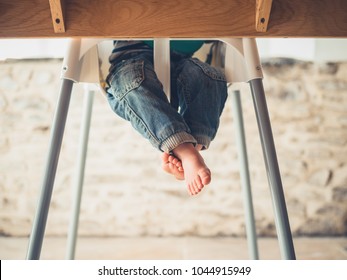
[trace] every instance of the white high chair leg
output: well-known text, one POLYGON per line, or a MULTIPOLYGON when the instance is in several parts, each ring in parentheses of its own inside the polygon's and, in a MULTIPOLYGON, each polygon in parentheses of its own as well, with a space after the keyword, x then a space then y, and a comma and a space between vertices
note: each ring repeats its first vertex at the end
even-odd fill
POLYGON ((281 178, 278 163, 271 126, 264 90, 263 84, 261 79, 254 79, 249 82, 251 87, 255 111, 257 119, 260 137, 262 145, 264 157, 272 199, 275 218, 275 222, 282 259, 288 259, 292 260, 296 258, 295 255, 292 236, 288 216, 281 178))
POLYGON ((34 260, 39 259, 41 251, 42 245, 46 224, 53 188, 56 171, 65 127, 70 100, 73 83, 71 80, 63 79, 54 119, 52 124, 48 156, 46 162, 46 167, 42 184, 40 196, 38 203, 35 217, 33 223, 32 231, 30 237, 27 255, 27 259, 34 260))
POLYGON ((246 234, 248 245, 249 254, 251 259, 259 259, 258 250, 256 230, 255 224, 254 213, 250 181, 249 168, 246 144, 243 118, 242 113, 242 109, 240 93, 238 90, 233 90, 231 94, 232 102, 232 110, 236 133, 236 142, 237 146, 240 169, 240 173, 241 183, 243 198, 245 213, 245 220, 246 234))
POLYGON ((93 89, 91 89, 90 85, 86 84, 85 88, 83 110, 81 126, 80 131, 77 160, 75 178, 73 183, 72 210, 68 234, 67 250, 66 259, 72 260, 75 256, 75 251, 77 238, 80 209, 85 171, 89 134, 91 120, 94 95, 95 94, 93 89))
POLYGON ((270 190, 272 197, 273 208, 275 217, 275 222, 282 259, 295 259, 295 255, 292 237, 289 222, 281 179, 271 126, 262 81, 263 76, 259 57, 256 42, 254 38, 250 38, 236 39, 222 39, 228 45, 226 55, 226 61, 225 65, 228 82, 249 82, 251 88, 256 116, 261 140, 265 163, 267 171, 270 190))
POLYGON ((39 259, 40 257, 43 240, 44 236, 51 199, 59 156, 69 107, 73 84, 75 80, 65 75, 68 72, 80 73, 80 53, 81 39, 74 39, 70 41, 70 45, 67 50, 67 53, 64 59, 62 73, 62 83, 60 91, 54 119, 52 124, 48 155, 45 167, 46 167, 44 174, 41 190, 36 212, 33 223, 32 231, 29 240, 27 259, 39 259))

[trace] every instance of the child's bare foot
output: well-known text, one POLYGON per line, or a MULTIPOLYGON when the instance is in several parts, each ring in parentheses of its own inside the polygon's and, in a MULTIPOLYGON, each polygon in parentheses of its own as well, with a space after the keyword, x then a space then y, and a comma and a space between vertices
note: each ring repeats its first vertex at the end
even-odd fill
POLYGON ((182 166, 182 162, 174 156, 172 155, 170 155, 164 152, 162 155, 162 166, 163 170, 170 174, 174 175, 178 180, 184 180, 184 171, 182 166))
POLYGON ((211 179, 211 173, 200 154, 196 149, 191 143, 183 143, 174 149, 173 153, 181 160, 184 171, 184 178, 186 182, 189 193, 192 195, 198 194, 202 190, 204 186, 210 183, 211 179))

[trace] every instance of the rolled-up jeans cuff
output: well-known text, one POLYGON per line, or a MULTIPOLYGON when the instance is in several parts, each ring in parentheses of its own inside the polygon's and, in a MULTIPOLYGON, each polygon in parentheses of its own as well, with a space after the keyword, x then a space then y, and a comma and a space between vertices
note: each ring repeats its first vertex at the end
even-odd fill
POLYGON ((162 142, 160 146, 160 150, 165 151, 163 152, 169 153, 175 148, 178 146, 183 143, 191 143, 195 145, 196 145, 197 142, 195 138, 190 134, 184 131, 181 131, 170 136, 162 142))
POLYGON ((204 150, 209 148, 210 142, 211 144, 211 139, 208 137, 206 136, 196 135, 194 136, 196 140, 198 145, 202 145, 203 147, 202 149, 204 150))

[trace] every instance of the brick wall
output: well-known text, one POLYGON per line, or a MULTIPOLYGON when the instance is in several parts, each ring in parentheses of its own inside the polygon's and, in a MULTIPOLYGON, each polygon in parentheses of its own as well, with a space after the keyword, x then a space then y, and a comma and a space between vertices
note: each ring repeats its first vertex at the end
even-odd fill
MULTIPOLYGON (((197 197, 188 196, 184 184, 161 171, 160 162, 160 153, 155 150, 124 121, 114 115, 104 97, 99 93, 95 95, 84 190, 82 199, 79 234, 86 236, 129 236, 150 235, 154 236, 183 235, 215 236, 222 235, 244 236, 244 215, 234 129, 231 108, 231 98, 228 99, 217 137, 208 151, 202 152, 213 173, 213 182, 197 197)), ((295 235, 345 235, 347 231, 347 63, 317 64, 287 59, 264 60, 264 82, 292 230, 295 235)), ((30 232, 41 182, 48 145, 50 126, 59 89, 61 60, 26 60, 1 62, 0 67, 0 234, 26 237, 30 232)), ((46 233, 50 235, 65 235, 67 231, 72 198, 72 187, 83 98, 83 87, 76 86, 72 98, 48 221, 46 233)), ((259 235, 270 236, 275 234, 271 202, 253 107, 248 85, 243 85, 242 97, 257 229, 259 235)))

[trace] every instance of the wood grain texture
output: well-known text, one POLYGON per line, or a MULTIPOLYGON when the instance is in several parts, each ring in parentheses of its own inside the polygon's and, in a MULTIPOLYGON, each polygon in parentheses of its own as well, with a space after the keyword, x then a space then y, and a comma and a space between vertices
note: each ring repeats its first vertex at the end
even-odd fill
POLYGON ((68 37, 149 38, 157 37, 188 38, 241 37, 347 37, 347 0, 322 0, 318 1, 306 0, 279 0, 273 1, 270 21, 266 32, 256 32, 254 25, 256 0, 145 0, 72 0, 66 1, 64 20, 66 32, 60 34, 53 31, 49 4, 48 0, 33 0, 29 1, 21 0, 0 0, 0 38, 29 37, 68 37))

